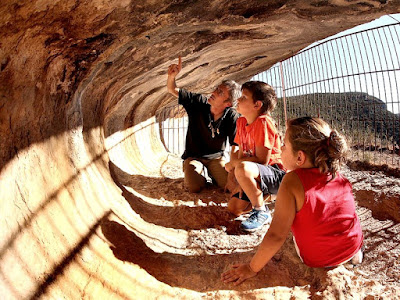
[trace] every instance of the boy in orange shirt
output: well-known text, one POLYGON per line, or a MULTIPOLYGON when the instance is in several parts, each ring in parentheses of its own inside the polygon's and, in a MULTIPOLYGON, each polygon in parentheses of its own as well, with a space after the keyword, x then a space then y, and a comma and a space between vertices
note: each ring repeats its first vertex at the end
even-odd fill
POLYGON ((276 107, 277 99, 274 89, 269 85, 260 81, 250 81, 242 84, 242 96, 238 100, 238 105, 237 110, 242 116, 237 121, 237 131, 235 139, 235 143, 239 145, 239 151, 232 151, 230 162, 225 165, 225 169, 230 173, 230 178, 235 177, 240 187, 238 192, 233 195, 228 203, 228 210, 237 216, 250 211, 250 216, 242 222, 241 226, 244 231, 253 231, 259 229, 265 224, 271 221, 271 216, 268 208, 264 203, 264 195, 272 194, 276 194, 285 173, 281 159, 281 144, 279 136, 270 113, 276 107))

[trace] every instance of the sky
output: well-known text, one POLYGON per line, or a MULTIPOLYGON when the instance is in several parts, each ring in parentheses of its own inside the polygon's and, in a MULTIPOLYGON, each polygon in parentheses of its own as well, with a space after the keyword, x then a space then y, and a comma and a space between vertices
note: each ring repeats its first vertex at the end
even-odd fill
POLYGON ((283 77, 280 73, 280 63, 263 73, 257 75, 252 79, 263 80, 276 87, 278 96, 282 98, 282 92, 280 88, 282 84, 282 77, 285 88, 285 96, 287 97, 305 94, 335 92, 333 93, 354 92, 364 92, 386 102, 388 111, 399 113, 400 107, 400 14, 385 15, 371 22, 364 24, 355 27, 314 43, 302 50, 296 55, 282 62, 283 77), (394 26, 385 25, 398 24, 394 26))
MULTIPOLYGON (((316 43, 320 43, 326 40, 327 40, 338 37, 348 34, 357 32, 369 29, 374 28, 385 25, 400 23, 400 14, 389 14, 391 15, 386 15, 372 21, 371 22, 356 26, 352 28, 336 34, 325 39, 319 41, 316 43)), ((311 45, 309 46, 311 46, 315 44, 315 43, 311 45)))

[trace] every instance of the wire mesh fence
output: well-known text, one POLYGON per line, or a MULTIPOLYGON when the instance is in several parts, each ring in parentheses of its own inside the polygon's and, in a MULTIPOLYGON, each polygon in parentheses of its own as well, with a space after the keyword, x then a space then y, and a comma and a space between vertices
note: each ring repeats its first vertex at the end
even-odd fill
POLYGON ((275 117, 279 120, 279 124, 285 124, 286 118, 292 118, 302 116, 320 117, 345 134, 352 148, 351 158, 380 164, 388 164, 400 167, 400 132, 400 92, 399 88, 400 70, 400 24, 392 24, 358 32, 331 39, 305 49, 294 56, 277 64, 268 70, 255 76, 252 80, 259 80, 264 81, 274 86, 280 99, 275 117))
POLYGON ((165 107, 156 114, 156 119, 159 125, 161 139, 167 151, 174 154, 178 155, 182 155, 184 151, 186 135, 188 124, 188 118, 185 110, 182 105, 177 104, 173 104, 165 107))
MULTIPOLYGON (((400 81, 400 23, 378 27, 326 40, 303 50, 290 58, 278 63, 266 71, 254 76, 251 80, 260 80, 268 83, 274 87, 279 98, 278 105, 273 114, 280 130, 284 132, 286 119, 304 116, 320 117, 345 134, 352 149, 351 159, 400 167, 400 81)), ((183 153, 188 119, 183 108, 177 105, 164 107, 158 114, 161 136, 168 151, 179 155, 183 153)))

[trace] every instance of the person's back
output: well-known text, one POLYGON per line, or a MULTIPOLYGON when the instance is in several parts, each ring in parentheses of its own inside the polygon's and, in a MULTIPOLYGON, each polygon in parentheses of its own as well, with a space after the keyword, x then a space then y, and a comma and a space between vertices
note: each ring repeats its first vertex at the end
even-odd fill
POLYGON ((254 277, 270 260, 285 242, 289 231, 292 230, 294 245, 301 260, 311 267, 333 267, 350 261, 354 265, 361 263, 363 258, 362 248, 363 238, 361 226, 356 213, 350 182, 339 174, 340 167, 345 161, 348 148, 345 138, 320 118, 302 117, 296 119, 288 120, 282 151, 282 163, 290 171, 284 177, 279 189, 275 205, 274 217, 268 230, 256 253, 248 264, 236 264, 229 270, 221 274, 221 279, 225 282, 234 282, 238 284, 249 278, 254 277))
POLYGON ((304 263, 311 267, 337 266, 355 255, 360 248, 363 240, 361 226, 355 211, 354 198, 352 192, 352 187, 349 181, 338 173, 335 178, 328 174, 321 173, 318 168, 312 168, 308 169, 298 169, 294 170, 303 185, 304 191, 304 202, 301 210, 297 212, 291 228, 304 263))
POLYGON ((288 121, 282 158, 285 166, 292 170, 287 178, 292 180, 289 188, 295 196, 296 206, 296 211, 291 228, 300 258, 308 265, 314 267, 328 267, 340 264, 356 256, 361 260, 362 256, 361 248, 363 237, 360 223, 356 213, 351 184, 339 172, 340 166, 344 163, 348 149, 345 138, 336 131, 331 129, 327 123, 318 118, 304 117, 288 121))

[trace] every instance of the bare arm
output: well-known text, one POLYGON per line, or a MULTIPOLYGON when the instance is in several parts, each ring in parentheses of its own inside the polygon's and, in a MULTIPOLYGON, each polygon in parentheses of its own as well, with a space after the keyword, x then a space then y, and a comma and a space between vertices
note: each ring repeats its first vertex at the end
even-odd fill
POLYGON ((232 166, 233 170, 240 162, 244 161, 248 161, 257 163, 265 165, 269 162, 271 156, 272 150, 264 147, 262 146, 257 146, 255 155, 250 157, 243 156, 243 152, 240 148, 239 153, 232 161, 232 157, 231 155, 232 166))
POLYGON ((284 178, 278 192, 273 220, 269 229, 258 249, 256 253, 249 264, 237 264, 233 266, 233 268, 223 273, 221 276, 222 281, 226 282, 233 282, 237 285, 249 278, 253 277, 264 267, 280 248, 284 243, 292 225, 296 212, 296 195, 299 196, 303 188, 299 179, 295 173, 288 173, 284 178))
POLYGON ((181 71, 182 67, 182 61, 180 56, 179 55, 178 64, 174 64, 170 65, 168 69, 167 88, 168 92, 173 95, 177 97, 179 96, 179 90, 176 85, 176 81, 175 79, 179 72, 181 71))
POLYGON ((295 173, 289 173, 284 178, 279 189, 276 202, 274 216, 270 227, 256 253, 253 257, 250 263, 250 267, 253 271, 258 272, 263 268, 281 247, 285 241, 290 230, 296 214, 296 203, 295 190, 301 185, 300 180, 295 173))
POLYGON ((233 145, 232 146, 230 156, 230 160, 229 162, 225 164, 225 169, 228 173, 228 175, 227 182, 225 187, 225 191, 230 191, 231 193, 235 190, 238 185, 234 173, 233 161, 237 159, 239 154, 239 146, 233 145))
POLYGON ((234 163, 238 158, 240 150, 239 151, 239 146, 233 145, 232 144, 230 155, 230 160, 225 166, 225 170, 228 172, 230 172, 234 170, 234 163))

